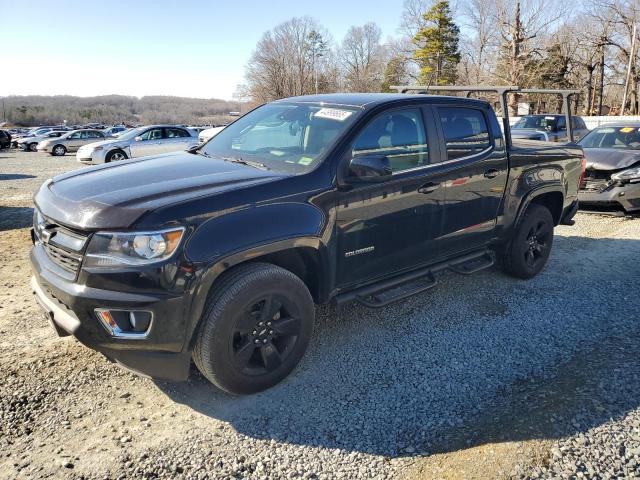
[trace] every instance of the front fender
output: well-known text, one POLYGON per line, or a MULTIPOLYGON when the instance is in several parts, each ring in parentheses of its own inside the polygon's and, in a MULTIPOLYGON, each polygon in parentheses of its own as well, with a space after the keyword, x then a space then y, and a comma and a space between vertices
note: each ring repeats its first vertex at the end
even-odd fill
POLYGON ((211 218, 200 225, 192 235, 185 247, 185 254, 190 261, 197 264, 209 264, 229 255, 263 245, 297 237, 319 237, 325 223, 324 213, 316 207, 309 204, 295 203, 281 203, 242 209, 211 218))

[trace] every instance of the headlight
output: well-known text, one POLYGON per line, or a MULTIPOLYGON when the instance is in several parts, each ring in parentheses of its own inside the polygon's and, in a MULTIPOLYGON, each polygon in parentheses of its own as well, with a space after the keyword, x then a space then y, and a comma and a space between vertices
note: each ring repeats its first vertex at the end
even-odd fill
POLYGON ((152 232, 97 232, 92 237, 85 255, 84 266, 91 267, 103 267, 127 265, 147 265, 169 259, 175 252, 184 234, 184 227, 176 228, 152 232))
POLYGON ((94 151, 98 151, 103 150, 104 147, 100 146, 95 146, 97 147, 87 147, 87 149, 90 149, 94 151))
POLYGON ((621 181, 626 181, 624 180, 633 181, 640 181, 640 167, 635 167, 611 175, 611 179, 621 181))

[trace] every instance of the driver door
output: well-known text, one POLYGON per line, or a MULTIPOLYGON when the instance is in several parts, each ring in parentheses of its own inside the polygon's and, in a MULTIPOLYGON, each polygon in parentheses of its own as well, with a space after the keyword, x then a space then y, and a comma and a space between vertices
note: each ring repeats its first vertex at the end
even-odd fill
POLYGON ((348 152, 349 160, 355 156, 367 154, 387 155, 393 174, 391 178, 381 183, 354 183, 350 189, 341 192, 337 209, 337 231, 338 247, 337 284, 341 287, 354 285, 393 273, 411 269, 438 258, 440 249, 437 240, 441 236, 444 220, 444 186, 438 181, 438 174, 430 168, 430 156, 439 156, 437 136, 432 114, 423 115, 430 107, 413 107, 388 110, 376 116, 362 129, 348 152))
POLYGON ((163 132, 163 128, 159 127, 152 128, 144 132, 133 141, 130 147, 131 155, 133 157, 138 157, 156 154, 162 152, 163 132))

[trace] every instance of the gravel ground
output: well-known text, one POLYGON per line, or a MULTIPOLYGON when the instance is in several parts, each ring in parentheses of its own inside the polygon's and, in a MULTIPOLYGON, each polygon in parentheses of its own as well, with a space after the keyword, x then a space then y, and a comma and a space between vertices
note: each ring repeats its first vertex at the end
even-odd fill
POLYGON ((41 182, 56 173, 80 167, 73 156, 54 158, 39 153, 0 153, 0 399, 0 478, 500 478, 639 477, 640 413, 640 349, 638 315, 640 220, 579 214, 575 227, 559 227, 548 267, 537 278, 523 283, 491 269, 471 277, 445 275, 436 289, 379 311, 351 305, 338 309, 319 307, 315 335, 301 366, 281 385, 252 397, 230 397, 212 387, 194 370, 189 381, 181 384, 160 383, 128 374, 71 339, 55 339, 27 289, 31 195, 41 182))

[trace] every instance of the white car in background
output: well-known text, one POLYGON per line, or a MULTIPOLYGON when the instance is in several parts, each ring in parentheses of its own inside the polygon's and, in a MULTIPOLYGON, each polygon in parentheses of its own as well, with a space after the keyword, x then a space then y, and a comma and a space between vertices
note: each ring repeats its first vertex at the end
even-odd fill
POLYGON ((224 126, 217 126, 219 127, 214 127, 202 130, 199 134, 198 137, 199 143, 205 143, 215 136, 216 135, 226 127, 224 126))
POLYGON ((125 132, 116 138, 83 146, 76 152, 76 159, 80 162, 90 164, 105 163, 127 159, 176 151, 186 150, 198 144, 197 134, 186 128, 170 125, 154 125, 135 128, 125 132))

